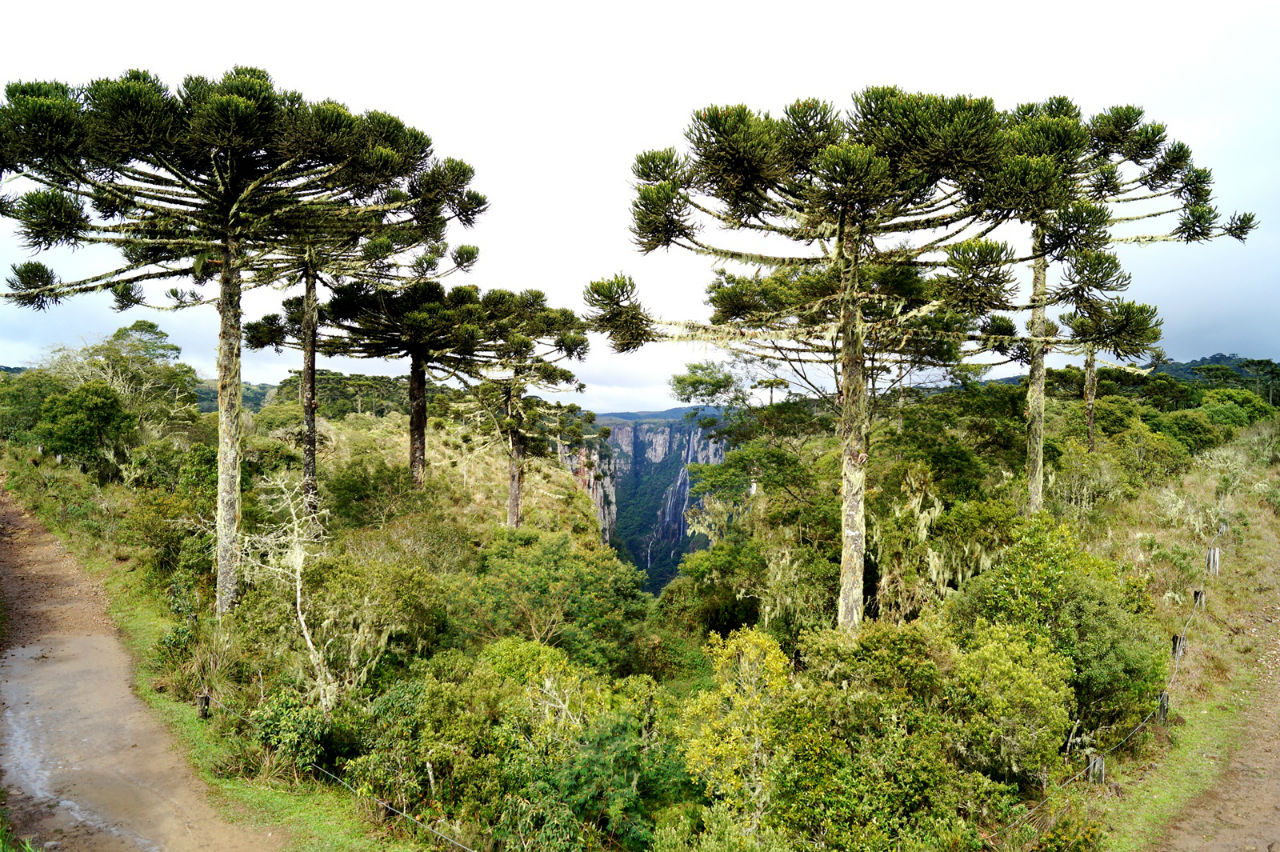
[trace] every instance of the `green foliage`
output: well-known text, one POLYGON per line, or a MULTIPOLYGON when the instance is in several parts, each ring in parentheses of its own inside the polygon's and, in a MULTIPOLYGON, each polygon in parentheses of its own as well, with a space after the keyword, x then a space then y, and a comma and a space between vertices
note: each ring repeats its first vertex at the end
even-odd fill
POLYGON ((1127 477, 1129 488, 1135 491, 1185 469, 1190 461, 1190 452, 1184 443, 1169 435, 1154 431, 1143 422, 1137 421, 1117 437, 1114 455, 1127 477))
POLYGON ((1178 410, 1161 416, 1157 422, 1157 427, 1161 432, 1165 432, 1185 446, 1191 454, 1196 454, 1220 444, 1225 438, 1222 431, 1216 426, 1202 410, 1178 410))
POLYGON ((971 848, 977 837, 971 824, 984 820, 1008 800, 1009 789, 959 764, 955 756, 962 753, 963 709, 951 698, 962 689, 954 674, 958 653, 947 637, 921 622, 900 626, 869 622, 854 641, 836 630, 806 636, 803 653, 805 667, 778 713, 786 743, 771 779, 771 803, 768 820, 818 847, 853 850, 876 850, 900 845, 904 848, 971 848))
POLYGON ((1029 527, 1024 537, 1003 554, 996 566, 968 583, 946 608, 946 617, 965 647, 974 647, 986 622, 1024 630, 1031 644, 1042 643, 1071 662, 1070 685, 1074 694, 1076 712, 1087 733, 1118 729, 1145 715, 1146 706, 1159 691, 1166 670, 1164 649, 1124 606, 1125 593, 1113 566, 1084 552, 1067 530, 1041 520, 1029 527))
POLYGON ((383 525, 394 518, 419 508, 424 504, 423 492, 414 485, 409 469, 406 465, 391 465, 381 456, 359 456, 333 470, 325 477, 323 485, 332 517, 338 526, 359 527, 375 524, 383 525))
MULTIPOLYGON (((351 413, 366 413, 382 416, 391 412, 408 413, 408 383, 406 377, 348 374, 318 368, 316 372, 316 415, 329 419, 340 419, 351 413)), ((290 375, 276 389, 275 400, 278 404, 293 409, 300 421, 301 413, 293 402, 299 399, 299 373, 292 370, 290 375)), ((428 400, 433 394, 434 388, 429 386, 427 390, 428 400)))
POLYGON ((643 577, 635 568, 621 563, 611 551, 602 547, 587 548, 573 542, 567 534, 550 534, 534 531, 502 530, 484 551, 482 568, 471 605, 470 619, 481 634, 490 637, 517 636, 563 648, 571 659, 609 671, 624 671, 634 664, 634 630, 646 609, 646 596, 642 593, 643 577))
POLYGON ((137 418, 124 407, 119 395, 103 380, 93 380, 62 394, 53 394, 44 400, 39 421, 33 431, 33 437, 42 442, 50 452, 62 454, 79 462, 103 479, 117 474, 124 451, 133 437, 137 418))
POLYGON ((714 688, 693 697, 683 711, 685 758, 691 772, 703 780, 709 793, 722 798, 756 825, 760 823, 769 805, 769 776, 784 746, 784 735, 778 711, 788 691, 789 662, 775 641, 765 634, 750 629, 733 632, 726 640, 713 635, 708 646, 714 672, 714 688))
POLYGON ((659 607, 692 635, 704 636, 710 631, 725 635, 737 628, 754 624, 758 617, 759 601, 765 582, 766 564, 756 542, 737 536, 719 541, 709 549, 687 554, 680 564, 680 576, 663 590, 659 607))
POLYGON ((45 370, 33 369, 0 379, 0 439, 15 443, 35 443, 34 430, 39 422, 44 402, 50 397, 64 393, 68 389, 64 382, 45 370))
POLYGON ((790 852, 796 848, 794 839, 783 832, 767 826, 755 827, 745 825, 733 808, 726 803, 703 808, 699 816, 701 832, 694 820, 682 816, 676 824, 658 829, 651 852, 790 852))
POLYGON ((323 741, 329 733, 329 722, 319 707, 307 706, 295 692, 282 691, 274 694, 249 716, 256 729, 255 735, 259 743, 269 749, 296 771, 306 771, 321 757, 323 741))
POLYGON ((1032 848, 1032 852, 1102 852, 1104 836, 1101 828, 1091 822, 1078 809, 1071 809, 1057 816, 1052 826, 1040 837, 1032 848))
POLYGON ((1244 413, 1244 422, 1230 425, 1245 426, 1275 416, 1276 410, 1253 391, 1239 388, 1221 388, 1205 392, 1201 406, 1206 409, 1212 406, 1234 406, 1244 413))
POLYGON ((1120 396, 1101 396, 1095 402, 1095 425, 1099 433, 1106 436, 1112 436, 1122 432, 1130 427, 1139 414, 1138 404, 1134 400, 1120 396))
POLYGON ((963 720, 959 736, 962 763, 1000 780, 1045 786, 1069 730, 1072 695, 1068 682, 1071 672, 1070 663, 1044 645, 1030 645, 1020 634, 1020 627, 990 626, 976 630, 970 651, 962 655, 956 667, 952 699, 963 720))

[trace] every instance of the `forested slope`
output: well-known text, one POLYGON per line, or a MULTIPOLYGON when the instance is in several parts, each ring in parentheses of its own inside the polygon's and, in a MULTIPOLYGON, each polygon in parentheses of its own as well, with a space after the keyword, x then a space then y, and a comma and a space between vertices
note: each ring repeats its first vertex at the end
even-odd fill
MULTIPOLYGON (((1169 681, 1169 635, 1201 579, 1202 549, 1226 520, 1225 565, 1248 560, 1252 582, 1221 581, 1211 612, 1227 623, 1266 590, 1249 529, 1273 523, 1280 500, 1280 438, 1272 410, 1253 391, 1119 371, 1104 373, 1092 453, 1075 372, 1050 373, 1047 512, 1025 518, 1021 505, 1023 388, 973 382, 886 406, 874 433, 867 607, 873 618, 855 637, 831 629, 838 559, 838 451, 821 404, 798 397, 718 411, 724 463, 692 467, 693 526, 709 539, 657 598, 644 592, 646 578, 600 542, 589 468, 570 473, 556 457, 531 461, 523 526, 504 527, 507 480, 503 438, 443 393, 432 403, 423 487, 409 476, 406 415, 354 413, 319 421, 322 529, 298 523, 299 414, 295 400, 280 398, 254 416, 244 476, 247 574, 239 607, 215 619, 208 520, 214 482, 209 422, 191 407, 189 377, 170 354, 131 367, 176 382, 150 398, 38 369, 0 380, 7 488, 63 531, 115 556, 122 579, 154 614, 141 635, 145 677, 164 698, 190 708, 205 690, 217 702, 203 761, 214 774, 295 780, 334 776, 476 849, 1094 849, 1102 842, 1089 820, 1102 811, 1069 788, 1021 821, 1092 750, 1109 750, 1117 778, 1129 757, 1160 754, 1158 730, 1129 736, 1169 681)), ((1196 637, 1174 708, 1248 668, 1249 645, 1228 630, 1196 637)), ((401 820, 380 829, 428 841, 426 830, 401 820)), ((111 353, 84 350, 87 363, 111 353)))

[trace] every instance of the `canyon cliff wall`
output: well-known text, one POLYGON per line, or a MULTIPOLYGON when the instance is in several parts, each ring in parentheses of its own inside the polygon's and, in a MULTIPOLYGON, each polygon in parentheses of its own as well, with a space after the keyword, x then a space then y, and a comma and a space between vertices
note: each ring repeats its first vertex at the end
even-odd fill
POLYGON ((600 490, 613 498, 611 542, 649 576, 650 589, 657 592, 670 581, 683 554, 699 544, 689 536, 685 516, 690 504, 688 464, 715 464, 723 461, 723 444, 710 439, 696 423, 685 418, 684 408, 655 414, 611 414, 598 416, 597 423, 611 428, 607 443, 611 459, 597 461, 597 468, 602 474, 600 490))

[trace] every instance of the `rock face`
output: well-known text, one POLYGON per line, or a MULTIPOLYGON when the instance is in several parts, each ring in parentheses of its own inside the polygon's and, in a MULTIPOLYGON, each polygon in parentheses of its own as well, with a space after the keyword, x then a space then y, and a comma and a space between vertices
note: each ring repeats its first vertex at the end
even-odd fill
POLYGON ((601 490, 613 497, 613 543, 648 574, 651 590, 659 590, 670 581, 683 554, 698 544, 689 537, 685 515, 690 506, 688 464, 720 464, 724 455, 723 445, 708 438, 697 424, 685 418, 686 408, 667 412, 599 415, 596 422, 611 429, 607 444, 613 459, 597 464, 603 476, 601 490))
POLYGON ((560 462, 572 472, 579 488, 589 495, 595 507, 603 542, 608 543, 613 540, 617 529, 617 511, 615 465, 613 454, 608 446, 593 442, 573 450, 560 447, 558 453, 560 462))

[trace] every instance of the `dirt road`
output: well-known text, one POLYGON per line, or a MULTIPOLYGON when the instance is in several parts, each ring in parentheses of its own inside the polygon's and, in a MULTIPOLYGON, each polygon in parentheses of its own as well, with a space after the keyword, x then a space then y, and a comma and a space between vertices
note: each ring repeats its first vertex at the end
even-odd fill
POLYGON ((1276 638, 1280 609, 1279 605, 1268 608, 1262 619, 1260 634, 1269 639, 1262 656, 1263 672, 1257 697, 1242 721, 1244 732, 1240 746, 1217 784, 1193 801, 1160 841, 1150 847, 1153 852, 1280 852, 1280 672, 1280 642, 1276 638))
POLYGON ((10 811, 19 836, 35 836, 34 847, 64 850, 211 850, 215 852, 279 849, 281 832, 257 831, 228 823, 208 804, 208 791, 175 749, 171 735, 128 688, 132 680, 131 663, 107 616, 104 592, 35 520, 27 516, 0 489, 0 590, 8 611, 8 631, 0 664, 0 763, 10 811))

